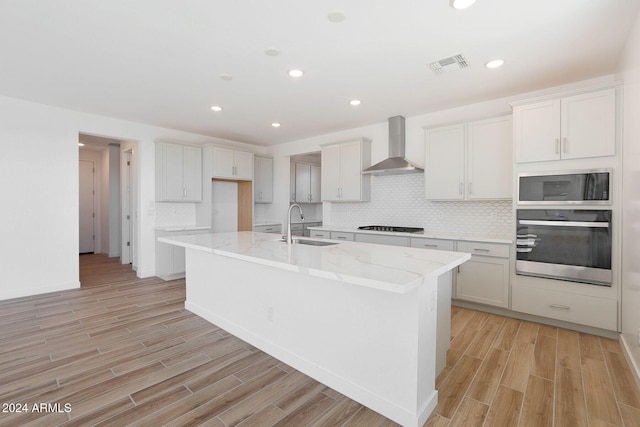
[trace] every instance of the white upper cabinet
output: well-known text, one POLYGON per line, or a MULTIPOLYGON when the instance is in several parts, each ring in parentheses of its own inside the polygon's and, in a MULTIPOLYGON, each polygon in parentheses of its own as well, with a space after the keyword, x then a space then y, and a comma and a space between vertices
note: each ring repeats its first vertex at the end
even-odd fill
POLYGON ((510 115, 472 122, 467 123, 467 186, 466 191, 467 199, 512 199, 513 149, 513 142, 512 119, 510 115))
POLYGON ((519 163, 595 157, 615 155, 616 127, 616 111, 615 88, 608 89, 550 100, 514 106, 514 133, 516 156, 516 162, 519 163))
POLYGON ((322 201, 350 201, 370 201, 370 175, 362 175, 362 170, 371 165, 371 155, 370 140, 362 138, 357 140, 323 146, 321 152, 322 159, 321 164, 321 185, 322 201))
POLYGON ((481 200, 510 199, 512 195, 512 129, 510 116, 503 116, 494 118, 428 129, 426 131, 425 166, 425 184, 426 198, 430 200, 481 200))
POLYGON ((237 180, 245 180, 249 181, 253 180, 253 169, 254 155, 253 153, 217 147, 213 147, 213 177, 237 180))
POLYGON ((157 142, 156 147, 156 201, 183 202, 202 202, 202 147, 165 142, 157 142))
POLYGON ((254 203, 272 203, 273 199, 273 159, 259 156, 254 156, 254 203))
POLYGON ((429 129, 426 132, 425 163, 425 178, 426 198, 438 200, 464 200, 464 168, 465 124, 457 124, 451 126, 429 129))
POLYGON ((320 196, 321 183, 320 182, 321 173, 320 166, 316 165, 301 163, 295 163, 295 201, 299 203, 318 203, 321 201, 320 196))

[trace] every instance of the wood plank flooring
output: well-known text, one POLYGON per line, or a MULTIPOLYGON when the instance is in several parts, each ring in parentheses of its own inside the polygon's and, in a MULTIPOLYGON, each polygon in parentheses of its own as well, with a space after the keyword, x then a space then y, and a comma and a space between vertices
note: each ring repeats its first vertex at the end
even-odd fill
MULTIPOLYGON (((84 255, 80 257, 82 289, 0 301, 0 412, 0 426, 121 426, 125 425, 220 426, 395 426, 393 422, 295 370, 184 309, 185 289, 184 280, 165 282, 157 278, 137 279, 131 269, 101 255, 84 255)), ((640 394, 616 341, 455 307, 452 311, 452 340, 446 368, 438 378, 439 404, 426 426, 640 426, 640 394)))

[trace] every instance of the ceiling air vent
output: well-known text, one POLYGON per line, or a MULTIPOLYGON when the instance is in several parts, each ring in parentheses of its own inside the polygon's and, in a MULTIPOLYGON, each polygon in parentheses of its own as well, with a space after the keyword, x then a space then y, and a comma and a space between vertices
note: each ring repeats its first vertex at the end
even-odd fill
POLYGON ((453 56, 436 61, 429 64, 430 68, 437 74, 444 74, 444 73, 468 67, 469 65, 461 53, 457 55, 453 56))

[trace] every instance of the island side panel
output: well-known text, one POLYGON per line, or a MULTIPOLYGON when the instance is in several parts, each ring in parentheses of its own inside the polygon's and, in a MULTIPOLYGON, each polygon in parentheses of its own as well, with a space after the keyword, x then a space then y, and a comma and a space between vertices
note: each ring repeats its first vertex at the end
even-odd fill
POLYGON ((276 268, 187 248, 187 297, 186 308, 308 375, 372 409, 405 426, 421 426, 438 402, 435 387, 437 277, 429 280, 408 294, 392 293, 276 268))

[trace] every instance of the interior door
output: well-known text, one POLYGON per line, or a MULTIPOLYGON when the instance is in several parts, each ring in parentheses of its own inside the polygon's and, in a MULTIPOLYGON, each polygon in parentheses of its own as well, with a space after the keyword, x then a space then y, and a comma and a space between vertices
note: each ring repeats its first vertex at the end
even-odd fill
POLYGON ((95 253, 94 212, 94 161, 79 160, 79 253, 95 253))

